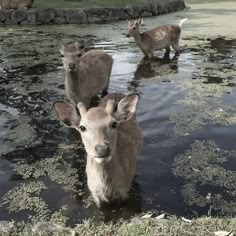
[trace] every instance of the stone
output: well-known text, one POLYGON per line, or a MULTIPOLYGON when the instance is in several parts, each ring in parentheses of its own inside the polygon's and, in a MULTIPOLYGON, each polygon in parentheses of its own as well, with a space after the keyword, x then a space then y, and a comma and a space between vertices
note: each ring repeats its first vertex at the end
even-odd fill
POLYGON ((141 13, 141 17, 148 17, 153 16, 152 12, 148 11, 144 11, 141 13))
POLYGON ((37 23, 40 24, 45 24, 52 23, 55 17, 55 13, 54 9, 39 9, 37 12, 37 23))
POLYGON ((55 9, 55 17, 59 17, 66 18, 66 13, 67 11, 63 9, 55 9))
POLYGON ((140 17, 139 8, 137 7, 129 7, 131 8, 127 8, 126 7, 125 12, 128 14, 129 18, 136 19, 134 18, 139 18, 140 17))
POLYGON ((13 12, 13 10, 3 10, 5 11, 0 11, 0 21, 6 23, 12 23, 11 16, 13 12))
POLYGON ((129 19, 129 17, 127 13, 126 13, 124 9, 112 9, 110 12, 110 13, 108 17, 108 21, 114 21, 121 20, 125 20, 129 19))
POLYGON ((109 14, 110 13, 110 9, 108 8, 93 8, 89 9, 84 9, 85 13, 86 13, 88 22, 91 23, 99 23, 106 22, 109 14))
POLYGON ((75 9, 77 10, 68 10, 67 13, 66 18, 68 23, 75 24, 84 24, 88 22, 87 20, 87 16, 84 11, 80 9, 75 9))
POLYGON ((17 11, 13 11, 11 15, 12 22, 16 24, 18 24, 27 19, 27 15, 25 10, 15 10, 17 11))
POLYGON ((37 12, 32 10, 28 10, 27 13, 27 20, 28 24, 36 24, 37 22, 37 12))
POLYGON ((54 23, 57 24, 66 24, 67 22, 66 17, 55 17, 54 19, 54 23))

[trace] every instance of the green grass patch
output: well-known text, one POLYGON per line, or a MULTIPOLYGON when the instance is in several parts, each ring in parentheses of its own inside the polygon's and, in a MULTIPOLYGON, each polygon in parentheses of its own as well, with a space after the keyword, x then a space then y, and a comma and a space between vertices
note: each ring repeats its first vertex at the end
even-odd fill
POLYGON ((33 8, 84 8, 103 7, 117 7, 134 6, 138 6, 143 5, 149 1, 146 0, 35 0, 33 4, 33 8))
POLYGON ((75 235, 92 236, 90 235, 102 236, 106 235, 113 236, 155 236, 194 236, 192 235, 201 236, 209 236, 220 235, 224 236, 229 235, 235 235, 236 223, 236 218, 224 218, 220 219, 216 218, 201 218, 190 221, 192 222, 187 222, 181 219, 177 218, 173 216, 166 219, 157 220, 153 219, 144 220, 138 219, 134 219, 129 222, 125 221, 121 221, 117 223, 96 223, 90 220, 79 225, 73 229, 67 228, 57 225, 47 225, 47 223, 37 227, 33 227, 33 231, 31 230, 31 226, 20 223, 15 224, 11 231, 11 235, 45 235, 43 236, 52 235, 65 235, 63 236, 75 235), (214 233, 220 231, 226 231, 226 233, 218 234, 214 233), (52 228, 54 230, 52 233, 52 228))

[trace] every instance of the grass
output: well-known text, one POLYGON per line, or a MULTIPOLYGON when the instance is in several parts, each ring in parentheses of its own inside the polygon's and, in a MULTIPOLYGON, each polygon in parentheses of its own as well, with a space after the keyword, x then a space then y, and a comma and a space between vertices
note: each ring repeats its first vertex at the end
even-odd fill
POLYGON ((156 1, 163 3, 165 3, 172 0, 34 0, 33 7, 36 8, 82 8, 103 7, 117 7, 136 6, 140 6, 151 2, 156 1))
POLYGON ((142 5, 144 4, 146 0, 35 0, 33 4, 33 7, 38 8, 82 8, 101 7, 121 7, 133 5, 136 6, 142 5))
MULTIPOLYGON (((8 235, 46 235, 63 235, 65 236, 74 235, 93 236, 91 235, 102 236, 144 236, 196 236, 213 236, 218 231, 225 231, 229 233, 219 235, 225 236, 228 235, 235 235, 236 223, 236 218, 224 218, 220 219, 216 218, 201 218, 193 220, 191 223, 186 222, 173 216, 166 219, 157 220, 153 219, 144 220, 136 219, 128 223, 127 221, 121 221, 117 223, 95 223, 90 220, 84 223, 79 225, 73 229, 56 227, 61 229, 57 232, 51 233, 44 232, 45 228, 44 226, 40 234, 29 234, 30 230, 30 225, 24 225, 16 224, 13 231, 8 235)), ((47 228, 52 229, 52 226, 47 228)))

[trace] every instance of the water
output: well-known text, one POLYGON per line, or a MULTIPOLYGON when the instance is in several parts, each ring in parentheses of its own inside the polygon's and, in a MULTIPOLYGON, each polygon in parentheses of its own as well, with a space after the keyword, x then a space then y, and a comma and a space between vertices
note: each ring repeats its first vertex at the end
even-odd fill
POLYGON ((163 52, 156 52, 156 58, 149 61, 144 60, 141 53, 132 40, 125 37, 127 30, 127 22, 118 22, 110 25, 18 27, 1 28, 0 108, 0 220, 24 220, 29 221, 48 220, 74 225, 84 219, 92 217, 107 220, 123 218, 129 218, 137 213, 154 211, 158 214, 162 212, 190 217, 205 215, 235 215, 236 157, 235 143, 236 125, 235 87, 236 81, 236 40, 235 13, 230 9, 235 9, 236 4, 230 1, 222 3, 213 0, 206 3, 195 3, 198 1, 189 1, 187 9, 181 12, 145 19, 144 30, 165 23, 178 23, 181 17, 188 17, 189 21, 184 23, 181 41, 182 53, 178 58, 172 53, 169 59, 163 58, 163 52), (113 56, 114 62, 109 92, 121 92, 126 93, 139 92, 141 97, 137 113, 137 117, 144 134, 144 145, 138 160, 135 179, 130 199, 124 206, 116 206, 100 211, 93 205, 86 183, 84 150, 77 132, 64 127, 57 119, 52 107, 52 102, 56 100, 65 100, 64 89, 64 74, 56 40, 61 39, 66 42, 80 41, 93 37, 96 47, 104 49, 113 56))

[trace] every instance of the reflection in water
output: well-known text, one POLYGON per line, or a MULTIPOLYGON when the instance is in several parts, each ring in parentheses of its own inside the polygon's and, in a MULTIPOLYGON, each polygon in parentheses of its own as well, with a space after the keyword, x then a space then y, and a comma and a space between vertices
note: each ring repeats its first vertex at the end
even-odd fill
POLYGON ((143 58, 138 65, 136 70, 134 73, 134 79, 136 80, 144 78, 152 78, 159 75, 163 75, 166 73, 177 73, 178 71, 178 61, 179 57, 176 53, 171 59, 169 53, 166 53, 163 58, 154 57, 150 59, 146 57, 143 58), (168 69, 167 67, 169 67, 169 71, 168 69))

